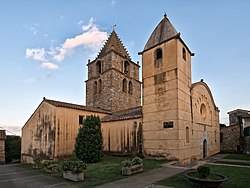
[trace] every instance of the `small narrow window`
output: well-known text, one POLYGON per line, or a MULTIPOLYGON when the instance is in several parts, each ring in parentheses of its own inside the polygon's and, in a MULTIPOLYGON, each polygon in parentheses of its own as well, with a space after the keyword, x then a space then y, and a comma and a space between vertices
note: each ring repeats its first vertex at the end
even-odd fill
POLYGON ((189 127, 186 127, 186 143, 189 143, 189 127))
POLYGON ((98 77, 102 72, 101 61, 97 61, 96 65, 96 69, 97 75, 98 77))
POLYGON ((133 85, 131 81, 129 81, 129 88, 128 93, 132 95, 133 93, 133 85))
POLYGON ((215 142, 217 142, 216 133, 217 135, 216 130, 214 134, 215 138, 215 142))
POLYGON ((130 69, 130 65, 128 61, 125 61, 124 64, 124 73, 127 75, 129 75, 130 69))
POLYGON ((156 60, 161 59, 162 59, 162 50, 161 49, 157 49, 156 52, 156 60))
POLYGON ((80 115, 79 118, 79 123, 80 129, 83 125, 84 121, 84 116, 80 115))
POLYGON ((156 50, 155 53, 155 61, 154 62, 155 68, 160 68, 158 67, 162 66, 162 51, 160 48, 156 50))
POLYGON ((123 85, 122 91, 126 93, 127 93, 127 80, 125 79, 123 79, 123 82, 122 87, 123 85))
POLYGON ((183 59, 186 61, 186 49, 184 47, 182 50, 183 59))
POLYGON ((97 92, 97 82, 95 80, 94 85, 94 93, 96 96, 97 92))
POLYGON ((102 81, 103 80, 99 79, 99 84, 98 93, 101 93, 102 89, 102 81))

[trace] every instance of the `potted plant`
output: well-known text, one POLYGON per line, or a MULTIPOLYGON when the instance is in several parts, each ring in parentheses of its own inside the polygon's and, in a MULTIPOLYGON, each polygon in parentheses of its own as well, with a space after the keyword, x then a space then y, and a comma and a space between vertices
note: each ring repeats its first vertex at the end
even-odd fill
POLYGON ((228 180, 228 177, 224 175, 216 173, 211 173, 209 167, 204 165, 197 168, 197 171, 189 171, 184 174, 184 176, 188 178, 193 184, 203 187, 211 188, 213 187, 217 187, 222 183, 228 180))
POLYGON ((61 163, 61 167, 63 172, 63 178, 73 181, 83 181, 84 179, 84 169, 86 169, 86 164, 83 162, 79 160, 66 160, 61 163))
POLYGON ((136 157, 132 159, 132 161, 128 159, 124 160, 122 163, 122 172, 121 170, 122 175, 130 175, 135 173, 142 172, 143 170, 143 160, 141 158, 137 157, 136 157))
POLYGON ((34 162, 33 167, 34 169, 38 169, 42 168, 42 157, 38 155, 34 157, 33 160, 34 162))
POLYGON ((45 171, 48 173, 57 173, 58 171, 57 164, 53 164, 53 162, 48 160, 47 160, 43 162, 43 166, 45 171))

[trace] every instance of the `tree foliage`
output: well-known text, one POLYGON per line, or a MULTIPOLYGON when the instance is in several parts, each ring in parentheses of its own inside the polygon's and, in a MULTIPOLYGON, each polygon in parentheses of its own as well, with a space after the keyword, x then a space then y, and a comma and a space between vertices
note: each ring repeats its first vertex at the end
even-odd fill
POLYGON ((87 116, 85 120, 84 121, 83 125, 79 130, 77 137, 76 136, 75 151, 76 157, 83 161, 88 162, 95 162, 99 161, 103 157, 103 153, 102 149, 103 143, 101 128, 101 125, 99 116, 98 116, 90 115, 92 116, 87 116))
POLYGON ((16 160, 16 161, 20 161, 21 155, 21 138, 20 136, 16 136, 8 135, 6 136, 5 145, 5 162, 8 163, 12 162, 16 160))

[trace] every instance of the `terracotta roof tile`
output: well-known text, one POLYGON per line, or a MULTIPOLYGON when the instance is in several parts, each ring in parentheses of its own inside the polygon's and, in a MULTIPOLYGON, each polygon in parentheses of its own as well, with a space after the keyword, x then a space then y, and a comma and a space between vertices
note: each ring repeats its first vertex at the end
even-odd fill
POLYGON ((101 119, 102 122, 116 121, 120 120, 124 120, 137 118, 141 118, 142 116, 142 107, 140 106, 137 107, 128 109, 116 112, 115 111, 112 115, 108 115, 101 119))
POLYGON ((111 114, 109 111, 105 110, 104 110, 97 108, 94 107, 81 105, 69 103, 59 101, 51 100, 44 98, 44 101, 56 107, 60 107, 69 108, 81 110, 96 112, 111 114))

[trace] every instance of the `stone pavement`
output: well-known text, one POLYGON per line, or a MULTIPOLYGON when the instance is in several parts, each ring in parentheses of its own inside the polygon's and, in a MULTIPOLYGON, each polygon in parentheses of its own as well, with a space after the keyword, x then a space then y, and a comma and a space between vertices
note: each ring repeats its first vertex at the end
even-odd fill
POLYGON ((0 188, 48 188, 52 187, 59 188, 73 188, 72 184, 70 184, 62 179, 58 178, 55 178, 41 174, 40 171, 32 170, 32 171, 27 169, 21 168, 19 164, 15 165, 0 165, 0 188))
POLYGON ((172 167, 165 165, 163 167, 156 169, 144 173, 136 174, 138 175, 129 176, 128 178, 124 179, 114 182, 109 183, 104 185, 99 186, 98 188, 126 188, 130 187, 137 188, 166 188, 166 186, 154 185, 152 184, 158 181, 175 175, 186 170, 186 168, 174 167, 172 167))

